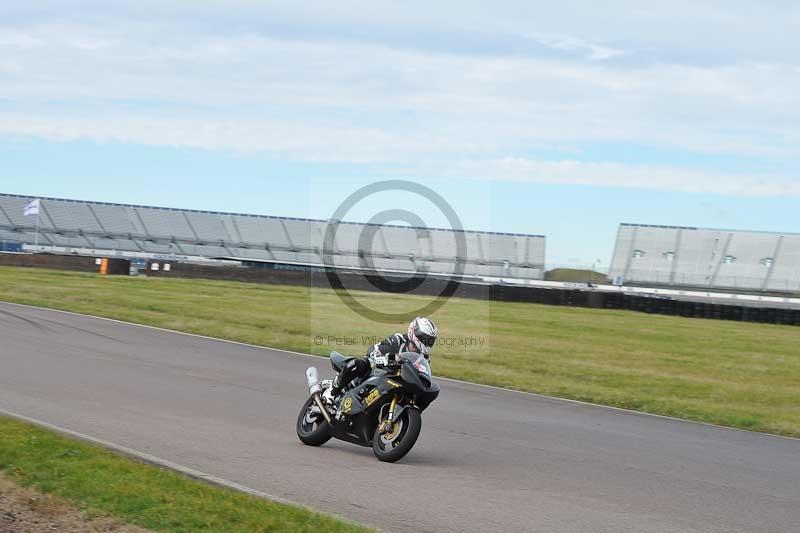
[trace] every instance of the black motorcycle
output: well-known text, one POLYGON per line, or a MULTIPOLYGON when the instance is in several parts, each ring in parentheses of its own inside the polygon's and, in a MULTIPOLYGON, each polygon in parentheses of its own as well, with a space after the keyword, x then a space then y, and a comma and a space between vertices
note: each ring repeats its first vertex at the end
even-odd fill
MULTIPOLYGON (((421 413, 437 398, 440 388, 432 379, 429 362, 421 354, 408 352, 397 355, 397 363, 384 367, 376 367, 363 379, 357 378, 345 385, 345 392, 338 398, 335 406, 329 406, 321 399, 321 392, 331 386, 332 380, 319 381, 317 369, 311 366, 306 372, 310 395, 300 411, 296 425, 297 435, 304 444, 318 446, 334 438, 372 448, 375 456, 381 461, 394 462, 406 455, 414 445, 421 430, 421 413)), ((339 373, 349 358, 332 351, 330 358, 333 369, 339 373)))

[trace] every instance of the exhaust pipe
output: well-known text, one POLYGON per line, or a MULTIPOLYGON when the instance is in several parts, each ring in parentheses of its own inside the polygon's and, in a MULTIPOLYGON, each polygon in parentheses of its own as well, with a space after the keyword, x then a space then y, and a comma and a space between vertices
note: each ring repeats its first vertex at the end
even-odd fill
POLYGON ((314 367, 309 367, 306 371, 306 375, 309 391, 322 414, 328 424, 331 424, 331 417, 323 403, 320 396, 321 387, 319 383, 318 370, 314 367))
POLYGON ((314 395, 320 392, 321 390, 319 383, 318 371, 316 367, 309 367, 306 371, 306 376, 310 394, 314 395))

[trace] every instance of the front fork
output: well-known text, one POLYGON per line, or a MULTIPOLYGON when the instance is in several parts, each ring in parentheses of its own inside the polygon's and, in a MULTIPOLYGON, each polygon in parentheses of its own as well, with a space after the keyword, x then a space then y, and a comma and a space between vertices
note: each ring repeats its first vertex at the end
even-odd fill
POLYGON ((380 433, 390 433, 393 429, 393 419, 399 397, 395 393, 390 404, 388 415, 386 420, 382 422, 379 429, 380 433))

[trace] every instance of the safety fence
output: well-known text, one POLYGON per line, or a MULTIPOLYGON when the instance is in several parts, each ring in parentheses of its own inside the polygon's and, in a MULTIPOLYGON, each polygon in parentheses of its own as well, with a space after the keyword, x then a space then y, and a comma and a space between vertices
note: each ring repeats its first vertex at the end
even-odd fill
MULTIPOLYGON (((473 282, 460 282, 453 296, 476 299, 604 309, 619 309, 674 316, 783 324, 800 325, 800 310, 720 304, 704 302, 684 301, 642 295, 604 292, 581 288, 572 289, 532 287, 502 284, 489 284, 473 282)), ((271 270, 176 263, 167 272, 160 268, 156 271, 148 269, 148 274, 164 277, 179 277, 232 280, 248 282, 310 286, 322 288, 331 288, 330 281, 323 270, 271 270)), ((357 273, 338 272, 338 277, 342 279, 342 285, 353 290, 379 291, 386 285, 376 283, 374 278, 357 273)), ((412 294, 437 296, 444 292, 450 279, 429 277, 407 293, 412 294)), ((394 278, 383 276, 384 280, 400 285, 409 278, 394 278)))
POLYGON ((100 273, 103 265, 103 259, 106 259, 106 273, 113 275, 129 275, 130 261, 113 258, 78 256, 39 254, 0 253, 0 266, 33 267, 72 271, 100 273))
MULTIPOLYGON (((800 325, 800 309, 784 309, 769 307, 756 307, 681 300, 643 295, 600 291, 587 288, 551 288, 469 282, 461 281, 452 296, 476 299, 604 309, 620 309, 655 314, 700 318, 794 325, 800 325)), ((258 283, 331 288, 330 279, 323 270, 299 270, 261 269, 152 261, 147 268, 147 276, 210 279, 258 283), (158 264, 158 270, 152 268, 153 262, 158 264)), ((0 254, 0 265, 40 267, 93 272, 99 272, 97 258, 48 255, 0 254)), ((409 278, 389 278, 383 275, 382 280, 413 287, 404 293, 422 295, 438 296, 445 292, 451 280, 430 277, 415 283, 408 283, 409 278)), ((358 273, 336 272, 342 285, 351 290, 382 291, 387 284, 378 283, 374 277, 358 273)), ((127 260, 109 259, 109 274, 127 274, 130 264, 127 260)))

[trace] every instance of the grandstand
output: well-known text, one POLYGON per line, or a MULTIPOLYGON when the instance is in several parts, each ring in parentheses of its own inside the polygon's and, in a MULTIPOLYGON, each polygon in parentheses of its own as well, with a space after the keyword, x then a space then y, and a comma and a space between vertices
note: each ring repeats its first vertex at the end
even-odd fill
POLYGON ((701 287, 722 290, 789 293, 800 292, 800 234, 728 230, 692 227, 662 226, 624 223, 620 225, 610 270, 610 279, 620 275, 626 284, 657 285, 684 287, 701 287))
MULTIPOLYGON (((314 266, 323 266, 323 240, 329 221, 321 220, 177 209, 50 198, 41 198, 39 220, 38 244, 41 251, 89 255, 103 254, 124 257, 170 257, 186 261, 215 260, 231 260, 248 264, 314 266)), ((456 231, 433 228, 336 222, 337 226, 332 261, 337 268, 406 272, 420 272, 448 275, 457 270, 456 231)), ((534 280, 543 278, 545 255, 545 237, 540 235, 463 231, 466 242, 466 257, 462 258, 465 276, 534 280)), ((21 242, 28 251, 36 240, 36 216, 23 216, 23 209, 34 197, 0 193, 0 241, 21 242)))

